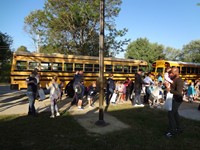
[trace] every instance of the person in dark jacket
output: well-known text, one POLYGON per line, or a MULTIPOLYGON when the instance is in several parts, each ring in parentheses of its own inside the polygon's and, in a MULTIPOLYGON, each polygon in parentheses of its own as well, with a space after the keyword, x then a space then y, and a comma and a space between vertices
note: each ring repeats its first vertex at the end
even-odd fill
POLYGON ((139 69, 137 73, 135 75, 135 79, 134 88, 135 96, 133 102, 133 106, 143 106, 145 105, 141 104, 141 96, 142 84, 144 84, 144 82, 142 78, 142 71, 143 73, 142 69, 139 69))
MULTIPOLYGON (((73 79, 73 89, 75 92, 75 86, 80 84, 84 79, 82 78, 84 78, 83 73, 83 71, 76 71, 73 79)), ((78 93, 74 92, 73 101, 72 99, 71 106, 78 103, 78 99, 77 94, 78 93)))
POLYGON ((110 104, 110 100, 114 92, 115 88, 115 81, 113 79, 113 74, 109 74, 109 78, 107 79, 107 83, 106 92, 107 90, 106 97, 106 105, 108 106, 110 104))
POLYGON ((167 137, 171 137, 178 133, 182 132, 182 129, 180 127, 179 116, 178 109, 181 104, 183 100, 183 81, 179 75, 179 69, 177 67, 173 67, 175 68, 172 68, 170 76, 173 81, 173 82, 170 87, 167 88, 167 92, 169 92, 173 94, 172 103, 172 110, 170 111, 168 111, 169 129, 169 130, 166 134, 167 137))
POLYGON ((26 79, 27 85, 27 94, 29 102, 28 116, 29 115, 36 116, 35 103, 37 88, 37 78, 36 80, 35 75, 34 71, 33 71, 30 76, 26 79))

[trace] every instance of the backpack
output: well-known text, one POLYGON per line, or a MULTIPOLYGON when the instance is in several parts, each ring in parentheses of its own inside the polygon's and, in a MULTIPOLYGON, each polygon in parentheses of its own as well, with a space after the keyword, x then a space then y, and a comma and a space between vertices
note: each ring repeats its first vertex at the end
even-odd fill
POLYGON ((83 92, 83 89, 81 84, 79 83, 77 83, 74 87, 75 93, 80 94, 83 92))
POLYGON ((57 84, 57 87, 54 83, 53 86, 55 90, 53 94, 53 96, 56 100, 57 99, 61 96, 60 90, 58 86, 57 84))

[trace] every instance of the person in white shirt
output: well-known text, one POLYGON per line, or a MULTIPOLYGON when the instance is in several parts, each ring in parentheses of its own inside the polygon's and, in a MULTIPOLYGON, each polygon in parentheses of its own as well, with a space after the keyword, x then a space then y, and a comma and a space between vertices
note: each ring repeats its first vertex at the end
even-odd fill
POLYGON ((143 81, 144 81, 145 85, 145 90, 144 103, 147 103, 148 105, 150 94, 149 86, 152 84, 154 84, 153 80, 151 79, 151 75, 149 72, 146 77, 145 77, 143 81))

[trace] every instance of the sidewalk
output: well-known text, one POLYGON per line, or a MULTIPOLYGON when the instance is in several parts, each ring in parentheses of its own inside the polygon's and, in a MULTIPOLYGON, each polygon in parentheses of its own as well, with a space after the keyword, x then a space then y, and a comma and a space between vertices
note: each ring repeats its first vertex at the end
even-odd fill
MULTIPOLYGON (((99 134, 103 134, 124 129, 129 128, 129 126, 120 121, 116 118, 106 113, 104 113, 104 119, 106 120, 106 124, 103 126, 99 126, 95 124, 98 120, 99 116, 98 107, 88 108, 87 108, 83 110, 78 110, 76 106, 69 107, 71 106, 71 98, 67 98, 63 95, 63 100, 59 101, 58 104, 59 110, 61 114, 67 111, 79 122, 81 126, 83 126, 86 130, 99 134)), ((28 100, 26 95, 26 91, 11 91, 10 93, 7 87, 7 93, 3 92, 0 95, 0 115, 9 115, 14 114, 27 115, 28 109, 28 100)), ((44 112, 45 111, 49 112, 49 117, 50 115, 50 101, 48 97, 48 95, 45 96, 47 96, 45 100, 41 101, 37 101, 37 99, 35 103, 35 107, 38 113, 44 112)), ((96 102, 96 106, 98 106, 98 102, 96 102)))
POLYGON ((181 116, 188 119, 196 120, 200 121, 200 111, 198 110, 199 102, 200 101, 196 101, 192 103, 187 103, 189 102, 184 101, 181 105, 179 109, 179 112, 180 116, 181 116))

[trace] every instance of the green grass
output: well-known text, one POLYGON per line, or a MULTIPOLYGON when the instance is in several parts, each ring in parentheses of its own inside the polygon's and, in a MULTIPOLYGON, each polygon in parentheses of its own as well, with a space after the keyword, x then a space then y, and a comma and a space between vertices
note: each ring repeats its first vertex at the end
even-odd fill
POLYGON ((88 132, 82 127, 66 112, 59 118, 51 119, 49 117, 49 113, 41 113, 38 117, 22 116, 15 115, 9 116, 0 116, 0 149, 21 149, 19 150, 28 149, 41 149, 50 150, 61 149, 74 150, 78 149, 85 150, 122 150, 145 149, 155 150, 166 149, 181 149, 195 150, 200 149, 199 141, 200 139, 200 122, 181 118, 181 122, 184 129, 184 133, 169 139, 164 136, 164 133, 167 128, 168 122, 166 112, 159 110, 147 108, 133 109, 129 104, 122 104, 124 105, 110 106, 107 112, 130 126, 130 128, 121 131, 117 131, 104 135, 100 135, 88 132))

